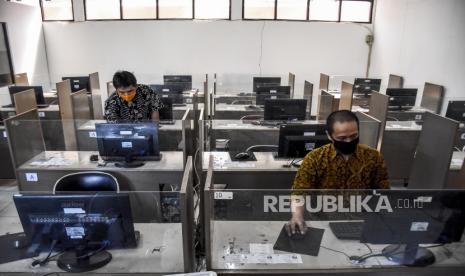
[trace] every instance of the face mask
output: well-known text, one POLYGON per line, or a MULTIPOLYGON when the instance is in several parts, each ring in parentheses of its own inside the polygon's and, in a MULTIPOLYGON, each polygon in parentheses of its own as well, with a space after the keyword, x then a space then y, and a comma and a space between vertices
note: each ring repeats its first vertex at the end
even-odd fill
POLYGON ((357 138, 353 140, 350 142, 341 141, 333 140, 334 147, 341 153, 345 155, 349 155, 354 153, 359 143, 359 139, 357 136, 357 138))
POLYGON ((134 98, 136 96, 136 92, 134 89, 134 91, 128 94, 123 95, 119 94, 119 97, 125 101, 127 102, 131 102, 134 98))

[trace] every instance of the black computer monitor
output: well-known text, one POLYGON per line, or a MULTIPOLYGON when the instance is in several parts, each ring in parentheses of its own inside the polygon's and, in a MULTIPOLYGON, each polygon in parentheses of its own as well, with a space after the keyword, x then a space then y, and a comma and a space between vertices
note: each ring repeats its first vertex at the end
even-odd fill
POLYGON ((190 75, 164 75, 163 77, 165 86, 166 85, 174 85, 181 86, 183 90, 184 91, 188 91, 192 89, 192 76, 190 75))
POLYGON ((166 85, 152 84, 150 86, 153 91, 162 98, 171 98, 173 102, 173 104, 183 104, 183 86, 172 84, 166 85))
POLYGON ((446 117, 461 122, 465 122, 465 101, 449 101, 446 113, 446 117))
POLYGON ((89 92, 91 91, 90 86, 90 80, 89 76, 77 76, 73 77, 62 77, 62 80, 70 80, 71 86, 71 91, 74 92, 72 93, 77 92, 83 89, 87 90, 89 92))
POLYGON ((124 160, 124 162, 114 164, 118 167, 138 167, 144 165, 144 163, 135 160, 150 160, 157 161, 161 160, 161 156, 158 139, 158 124, 151 122, 145 123, 106 123, 96 124, 97 142, 100 156, 105 160, 110 161, 117 161, 124 160))
POLYGON ((306 116, 306 110, 307 100, 301 99, 266 99, 264 107, 264 120, 279 121, 304 120, 306 116))
POLYGON ((280 86, 281 84, 281 78, 279 77, 254 77, 253 80, 253 92, 257 92, 259 87, 280 86))
POLYGON ((290 97, 290 86, 269 86, 267 87, 261 87, 257 89, 256 94, 256 105, 258 105, 262 106, 265 104, 265 100, 268 99, 289 99, 290 97))
POLYGON ((407 110, 413 108, 415 104, 418 89, 398 88, 388 88, 386 91, 386 95, 389 96, 389 100, 388 107, 389 109, 398 110, 407 110))
POLYGON ((167 97, 161 97, 162 105, 163 103, 163 108, 159 109, 160 122, 161 121, 172 121, 173 119, 173 98, 167 97))
POLYGON ((391 204, 392 212, 388 209, 383 208, 377 212, 367 213, 365 219, 361 236, 360 242, 375 244, 392 244, 383 249, 382 254, 391 261, 404 265, 421 266, 432 264, 435 260, 433 254, 426 248, 419 247, 419 244, 442 244, 461 241, 465 226, 465 191, 461 190, 393 190, 377 192, 382 196, 387 195, 391 204))
POLYGON ((12 105, 13 106, 15 105, 14 98, 14 94, 27 90, 32 89, 34 90, 36 99, 36 102, 38 106, 45 106, 47 105, 44 98, 43 92, 43 88, 40 86, 10 86, 9 89, 12 105))
POLYGON ((280 126, 278 151, 277 158, 303 158, 311 151, 330 142, 326 134, 325 128, 325 124, 284 124, 280 126))
POLYGON ((354 95, 367 97, 372 94, 372 90, 373 91, 379 92, 380 90, 381 83, 381 79, 357 78, 356 78, 354 82, 353 91, 354 95))
POLYGON ((83 272, 99 268, 111 261, 111 255, 105 249, 122 248, 133 248, 137 246, 138 236, 134 229, 129 194, 117 193, 76 193, 71 194, 22 194, 14 195, 13 199, 25 234, 30 243, 29 250, 35 250, 39 252, 64 251, 57 260, 57 264, 61 269, 71 272, 83 272))

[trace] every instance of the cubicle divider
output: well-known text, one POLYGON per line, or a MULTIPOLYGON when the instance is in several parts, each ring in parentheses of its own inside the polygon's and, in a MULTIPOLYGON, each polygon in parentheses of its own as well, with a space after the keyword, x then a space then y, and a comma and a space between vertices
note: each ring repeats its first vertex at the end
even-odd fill
POLYGON ((96 120, 102 120, 103 118, 102 100, 101 96, 100 87, 99 76, 98 72, 93 73, 89 74, 89 82, 90 90, 89 92, 91 93, 90 98, 91 114, 93 119, 96 120))
POLYGON ((388 83, 387 88, 403 88, 403 83, 404 81, 402 76, 401 76, 390 74, 388 79, 388 83))
POLYGON ((115 92, 116 92, 116 90, 113 85, 113 83, 114 82, 110 81, 106 83, 107 89, 107 98, 112 94, 115 92))
POLYGON ((330 78, 329 75, 328 75, 321 73, 320 72, 319 88, 320 92, 322 90, 329 91, 329 82, 330 78))
POLYGON ((355 112, 360 122, 359 132, 360 144, 364 144, 376 149, 378 146, 379 136, 381 125, 381 121, 365 113, 361 112, 355 112))
POLYGON ((196 233, 195 229, 196 225, 195 220, 195 212, 196 202, 201 199, 194 197, 194 174, 192 156, 188 156, 185 168, 180 191, 180 205, 181 213, 182 231, 184 266, 184 271, 186 272, 195 271, 195 249, 196 233))
POLYGON ((377 149, 381 151, 381 147, 385 130, 386 123, 387 117, 388 105, 389 101, 389 97, 385 95, 381 94, 377 92, 373 92, 370 98, 369 110, 367 114, 379 120, 381 124, 379 130, 379 139, 377 149))
POLYGON ((353 85, 344 81, 342 81, 341 90, 341 94, 339 104, 339 110, 351 110, 352 108, 353 94, 353 85))
POLYGON ((293 99, 295 98, 295 74, 289 72, 288 79, 288 84, 290 87, 290 98, 293 99))
POLYGON ((436 114, 440 114, 441 112, 441 108, 443 103, 444 95, 444 88, 443 86, 426 82, 424 86, 421 103, 420 106, 436 114))
POLYGON ((27 73, 19 73, 14 75, 14 82, 16 86, 29 86, 29 82, 28 78, 27 73))
POLYGON ((60 113, 62 121, 62 127, 64 136, 65 150, 74 150, 77 148, 76 131, 74 123, 74 119, 73 104, 71 96, 71 84, 69 79, 64 81, 63 81, 56 84, 57 93, 60 106, 60 113))
POLYGON ((447 178, 450 168, 455 139, 459 124, 457 121, 428 112, 427 111, 423 117, 423 123, 411 170, 408 186, 409 189, 443 189, 447 182, 447 178))
POLYGON ((321 90, 320 89, 321 93, 318 97, 317 120, 326 120, 329 115, 334 111, 338 109, 335 107, 336 103, 335 97, 326 91, 325 90, 321 90))
POLYGON ((305 80, 304 84, 303 99, 307 100, 307 108, 306 106, 307 119, 310 119, 311 117, 312 106, 313 100, 313 84, 305 80))
POLYGON ((45 145, 41 126, 38 114, 37 109, 33 109, 26 112, 18 114, 7 119, 5 121, 6 130, 11 157, 15 168, 16 169, 24 163, 37 155, 45 151, 45 145))
POLYGON ((12 96, 14 97, 15 109, 16 114, 19 114, 28 111, 32 109, 36 109, 37 105, 35 93, 33 89, 28 90, 17 93, 16 93, 12 96))

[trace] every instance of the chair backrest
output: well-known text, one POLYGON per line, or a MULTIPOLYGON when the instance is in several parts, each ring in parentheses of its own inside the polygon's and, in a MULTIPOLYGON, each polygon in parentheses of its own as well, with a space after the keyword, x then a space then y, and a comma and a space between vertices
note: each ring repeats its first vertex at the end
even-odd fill
POLYGON ((119 184, 116 178, 108 173, 100 172, 80 172, 66 175, 59 179, 55 184, 53 191, 54 193, 59 192, 74 192, 78 191, 85 192, 119 192, 119 184))

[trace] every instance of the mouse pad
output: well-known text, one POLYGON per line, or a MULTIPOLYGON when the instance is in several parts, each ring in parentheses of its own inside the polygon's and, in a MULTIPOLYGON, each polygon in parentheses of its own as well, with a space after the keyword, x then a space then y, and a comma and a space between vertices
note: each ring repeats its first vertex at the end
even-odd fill
POLYGON ((321 243, 324 231, 323 229, 308 227, 306 234, 302 236, 298 239, 294 239, 288 235, 288 234, 284 225, 277 240, 274 245, 273 249, 283 251, 313 256, 318 256, 321 243))
POLYGON ((0 264, 2 264, 19 260, 26 259, 38 256, 38 254, 34 254, 28 253, 28 247, 22 248, 14 248, 14 242, 20 238, 24 237, 24 233, 17 233, 15 234, 9 234, 0 236, 0 248, 3 248, 0 251, 0 264))

